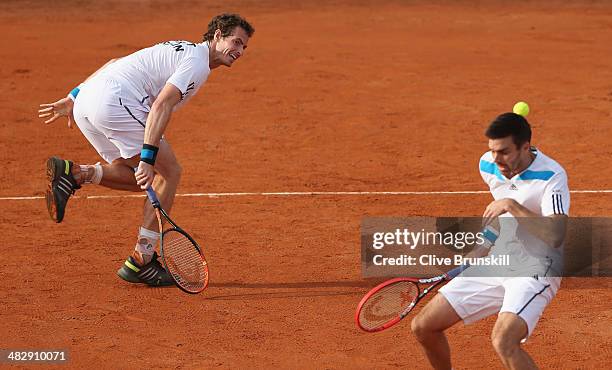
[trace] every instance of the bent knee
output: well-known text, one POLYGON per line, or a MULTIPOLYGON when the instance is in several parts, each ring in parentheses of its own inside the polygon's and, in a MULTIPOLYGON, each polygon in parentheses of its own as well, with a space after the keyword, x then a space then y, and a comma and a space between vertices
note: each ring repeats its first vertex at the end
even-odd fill
POLYGON ((494 348, 498 355, 503 358, 511 357, 514 353, 520 349, 521 340, 528 335, 528 328, 526 322, 519 316, 513 313, 507 312, 503 312, 498 315, 497 321, 491 334, 491 341, 494 348))
POLYGON ((499 356, 505 358, 511 357, 520 347, 520 341, 517 342, 516 340, 503 331, 493 331, 491 337, 491 341, 494 349, 499 356))
POLYGON ((419 341, 420 340, 427 337, 431 333, 435 331, 426 318, 419 314, 414 317, 411 323, 411 331, 419 341))

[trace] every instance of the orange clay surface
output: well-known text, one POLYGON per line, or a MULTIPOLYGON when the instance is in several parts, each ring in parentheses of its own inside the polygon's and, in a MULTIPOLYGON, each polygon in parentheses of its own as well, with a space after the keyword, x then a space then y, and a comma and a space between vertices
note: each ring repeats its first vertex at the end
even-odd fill
MULTIPOLYGON (((358 300, 375 282, 361 279, 359 226, 363 216, 480 215, 490 200, 490 195, 358 195, 177 197, 173 217, 203 244, 211 266, 211 286, 201 295, 189 296, 174 288, 158 289, 126 284, 114 274, 132 249, 140 219, 142 198, 95 199, 88 196, 127 194, 86 185, 69 204, 65 221, 56 225, 49 219, 44 202, 46 157, 54 154, 82 163, 94 163, 100 159, 76 128, 69 130, 63 121, 46 126, 37 117, 37 104, 60 98, 106 61, 164 40, 183 39, 199 41, 209 19, 222 11, 240 12, 257 28, 245 56, 232 67, 215 69, 198 95, 172 118, 167 135, 185 171, 178 193, 322 191, 437 191, 486 190, 477 170, 478 158, 488 147, 482 133, 488 121, 520 100, 530 102, 534 144, 566 166, 572 190, 611 189, 612 3, 592 1, 354 2, 272 1, 141 1, 87 2, 73 0, 54 5, 46 1, 3 1, 0 5, 0 207, 2 266, 0 273, 0 348, 61 348, 70 350, 69 367, 140 368, 280 367, 285 368, 427 368, 425 359, 409 329, 409 320, 379 335, 361 333, 352 320, 358 300), (5 200, 26 195, 35 199, 5 200)), ((607 368, 611 362, 612 280, 603 278, 567 278, 525 347, 542 368, 607 368)), ((457 325, 448 331, 455 369, 501 368, 489 341, 494 317, 470 326, 457 325)), ((612 194, 573 194, 572 215, 612 215, 612 194)))

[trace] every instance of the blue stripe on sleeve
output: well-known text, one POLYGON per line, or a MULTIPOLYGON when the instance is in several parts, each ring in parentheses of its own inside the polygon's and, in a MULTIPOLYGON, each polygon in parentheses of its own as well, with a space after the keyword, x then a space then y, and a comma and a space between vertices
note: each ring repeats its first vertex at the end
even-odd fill
POLYGON ((546 181, 550 179, 555 173, 552 171, 537 171, 527 170, 525 171, 519 175, 519 179, 522 180, 542 180, 546 181))
POLYGON ((479 166, 481 171, 486 173, 495 175, 497 178, 503 181, 504 179, 496 164, 494 163, 483 160, 481 160, 479 166))

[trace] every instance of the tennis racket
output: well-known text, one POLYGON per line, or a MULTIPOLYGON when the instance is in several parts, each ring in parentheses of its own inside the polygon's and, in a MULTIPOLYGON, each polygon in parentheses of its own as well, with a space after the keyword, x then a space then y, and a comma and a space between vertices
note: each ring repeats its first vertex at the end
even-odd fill
POLYGON ((154 208, 159 222, 160 238, 160 253, 164 266, 174 281, 177 287, 187 293, 194 294, 200 293, 208 286, 209 278, 209 274, 208 265, 202 252, 195 240, 175 223, 171 219, 162 207, 153 189, 150 187, 146 190, 149 200, 154 208))
POLYGON ((443 282, 450 280, 458 275, 470 265, 462 265, 446 273, 434 277, 421 279, 417 278, 395 278, 384 282, 378 285, 368 292, 361 300, 356 310, 355 319, 359 328, 367 332, 375 332, 387 329, 398 323, 409 314, 419 301, 435 288, 443 282))

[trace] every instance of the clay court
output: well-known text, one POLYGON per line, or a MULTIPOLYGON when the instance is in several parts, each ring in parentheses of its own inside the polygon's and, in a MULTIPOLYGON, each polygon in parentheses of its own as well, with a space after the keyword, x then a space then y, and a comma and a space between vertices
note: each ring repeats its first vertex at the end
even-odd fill
MULTIPOLYGON (((604 216, 612 214, 611 132, 612 90, 612 4, 601 1, 462 1, 458 2, 384 1, 295 1, 279 4, 275 1, 137 1, 89 2, 73 0, 52 6, 45 1, 5 1, 0 4, 1 57, 0 192, 2 247, 0 348, 68 349, 70 360, 66 367, 141 368, 428 368, 407 321, 380 334, 364 334, 355 327, 353 315, 360 298, 375 282, 361 278, 359 225, 364 216, 479 216, 491 199, 490 195, 457 193, 487 190, 478 173, 478 158, 488 147, 482 132, 489 121, 521 99, 530 103, 534 145, 561 163, 568 172, 571 190, 605 191, 572 194, 572 216, 604 216), (161 41, 183 39, 199 41, 211 16, 227 11, 243 14, 257 29, 245 56, 230 69, 217 68, 195 98, 175 115, 166 134, 185 170, 172 217, 204 246, 211 268, 211 286, 203 293, 192 297, 174 288, 149 288, 125 284, 114 273, 132 249, 144 199, 94 186, 84 187, 69 204, 65 221, 56 225, 48 217, 44 202, 46 157, 56 155, 88 164, 100 159, 76 128, 68 129, 63 120, 47 126, 37 118, 38 104, 58 100, 105 62, 161 41), (378 192, 418 192, 392 195, 378 192)), ((612 360, 612 282, 610 278, 566 278, 525 347, 542 368, 578 369, 607 368, 612 360)), ((449 331, 455 369, 502 368, 489 340, 494 317, 470 326, 457 325, 449 331)))

